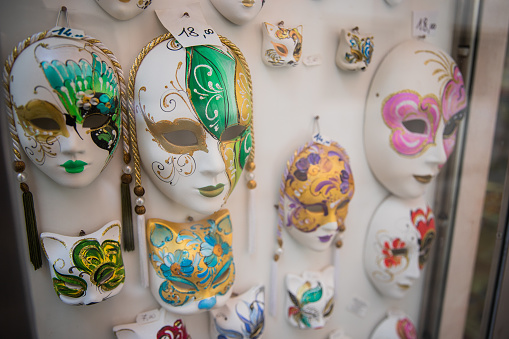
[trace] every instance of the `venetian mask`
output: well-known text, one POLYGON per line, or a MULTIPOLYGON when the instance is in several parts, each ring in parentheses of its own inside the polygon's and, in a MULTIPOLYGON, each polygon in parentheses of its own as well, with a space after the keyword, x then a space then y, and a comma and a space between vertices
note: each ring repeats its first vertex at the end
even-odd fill
POLYGON ((223 307, 211 310, 210 324, 210 334, 213 339, 233 338, 242 339, 252 339, 261 338, 264 327, 264 288, 261 284, 252 288, 243 294, 230 298, 223 307))
POLYGON ((95 0, 103 10, 113 17, 119 20, 128 20, 134 17, 143 12, 152 2, 152 0, 95 0))
POLYGON ((406 314, 401 311, 393 311, 389 311, 387 317, 380 322, 373 331, 369 339, 384 339, 388 338, 401 339, 417 339, 416 329, 412 321, 406 314))
POLYGON ((211 0, 211 2, 216 9, 227 19, 233 23, 240 25, 244 24, 252 19, 259 13, 263 6, 266 0, 211 0))
POLYGON ((191 339, 191 337, 188 333, 183 320, 162 309, 154 310, 138 314, 135 323, 114 326, 113 331, 118 339, 144 339, 148 338, 161 339, 191 339))
POLYGON ((321 272, 304 272, 301 276, 290 274, 286 276, 285 283, 287 291, 286 304, 286 315, 290 324, 301 329, 317 329, 322 328, 330 317, 332 313, 334 305, 334 270, 331 265, 321 272))
POLYGON ((161 306, 177 314, 192 314, 207 310, 224 305, 231 294, 231 287, 234 281, 235 273, 232 248, 232 228, 229 212, 225 210, 220 210, 204 220, 178 224, 159 219, 147 219, 147 232, 149 259, 151 263, 150 276, 150 284, 151 292, 161 306))
POLYGON ((385 57, 376 72, 369 91, 366 105, 364 138, 366 155, 370 168, 377 179, 389 192, 404 198, 414 198, 424 194, 426 187, 436 175, 454 149, 458 127, 465 114, 467 100, 463 80, 458 67, 450 57, 440 49, 423 41, 411 40, 397 46, 385 57))
POLYGON ((370 223, 364 249, 364 263, 366 272, 372 284, 382 295, 394 298, 402 298, 408 290, 420 276, 420 272, 427 260, 435 235, 435 223, 433 214, 429 206, 422 197, 414 199, 402 199, 395 196, 391 196, 382 202, 375 212, 370 223))
POLYGON ((108 56, 100 49, 84 40, 55 37, 47 37, 26 47, 16 59, 10 72, 9 86, 17 134, 21 145, 29 159, 45 174, 59 184, 70 187, 82 187, 91 183, 100 173, 111 157, 119 140, 121 119, 120 114, 120 89, 116 70, 108 56))
POLYGON ((363 35, 359 33, 358 27, 356 27, 350 31, 342 30, 340 36, 340 41, 336 56, 336 63, 338 67, 344 70, 351 71, 363 70, 364 71, 371 61, 372 54, 374 49, 373 36, 363 35))
POLYGON ((231 193, 240 176, 251 149, 251 127, 252 109, 250 76, 244 58, 225 45, 221 48, 212 46, 199 46, 184 48, 173 38, 168 38, 152 48, 142 59, 138 69, 133 68, 131 74, 135 73, 134 96, 138 142, 142 166, 154 184, 169 198, 176 203, 204 215, 208 215, 220 209, 231 193))
POLYGON ((276 67, 283 66, 297 66, 302 54, 302 25, 292 28, 284 28, 282 22, 277 26, 264 22, 262 26, 263 35, 262 58, 263 62, 267 65, 276 67))
POLYGON ((313 250, 322 251, 328 248, 340 231, 344 230, 344 225, 348 210, 348 205, 354 194, 354 180, 349 164, 349 159, 344 149, 334 142, 329 145, 325 145, 317 142, 312 142, 297 150, 286 168, 282 178, 280 202, 279 207, 280 223, 297 242, 313 250))
POLYGON ((77 237, 67 236, 45 232, 41 234, 41 241, 44 252, 49 262, 54 290, 64 303, 72 305, 88 305, 100 302, 114 296, 119 293, 123 286, 125 277, 120 241, 121 227, 119 221, 112 221, 93 233, 77 237))

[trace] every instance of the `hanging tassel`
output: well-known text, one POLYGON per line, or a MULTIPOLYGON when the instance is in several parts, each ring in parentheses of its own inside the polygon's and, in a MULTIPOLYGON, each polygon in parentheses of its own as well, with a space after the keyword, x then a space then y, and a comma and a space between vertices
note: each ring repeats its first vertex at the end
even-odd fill
POLYGON ((339 284, 340 278, 340 248, 342 245, 342 240, 338 240, 335 245, 333 249, 333 254, 334 276, 334 290, 336 301, 337 301, 340 294, 339 284))
POLYGON ((123 235, 124 251, 135 251, 135 245, 133 227, 132 215, 131 196, 129 184, 131 183, 132 177, 130 173, 124 173, 121 177, 121 201, 122 215, 123 235))
POLYGON ((29 186, 25 183, 21 183, 20 187, 23 192, 22 196, 25 218, 27 238, 28 245, 31 263, 33 264, 34 270, 36 270, 42 267, 42 263, 41 246, 39 240, 39 234, 37 229, 37 225, 35 212, 34 205, 33 196, 29 189, 29 186))
POLYGON ((143 196, 145 192, 144 188, 141 186, 137 186, 134 188, 134 192, 137 197, 135 211, 137 215, 138 244, 139 249, 140 267, 140 271, 141 283, 142 287, 147 288, 149 284, 148 261, 146 239, 146 234, 145 217, 146 209, 144 206, 144 200, 143 196))
POLYGON ((256 227, 256 216, 255 212, 256 210, 255 193, 254 189, 249 189, 248 194, 248 253, 251 254, 254 252, 255 243, 256 227))
POLYGON ((278 267, 277 259, 276 261, 275 258, 271 262, 270 279, 269 300, 269 314, 273 317, 277 316, 276 315, 277 295, 277 275, 278 267))

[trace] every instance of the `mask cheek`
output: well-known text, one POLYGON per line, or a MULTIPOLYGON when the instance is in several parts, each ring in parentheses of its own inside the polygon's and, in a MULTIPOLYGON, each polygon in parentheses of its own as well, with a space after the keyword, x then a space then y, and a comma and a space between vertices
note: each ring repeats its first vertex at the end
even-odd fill
POLYGON ((230 195, 238 181, 249 156, 251 149, 251 134, 249 130, 242 136, 230 141, 220 141, 220 147, 221 153, 225 166, 226 173, 230 184, 230 189, 226 197, 226 199, 230 195))

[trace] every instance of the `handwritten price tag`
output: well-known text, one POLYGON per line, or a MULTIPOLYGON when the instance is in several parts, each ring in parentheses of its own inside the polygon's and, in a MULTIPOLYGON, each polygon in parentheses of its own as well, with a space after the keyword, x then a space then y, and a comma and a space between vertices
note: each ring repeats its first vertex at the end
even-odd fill
POLYGON ((186 47, 202 45, 213 45, 222 46, 219 36, 215 32, 215 31, 206 21, 201 10, 200 3, 192 3, 179 5, 170 9, 156 10, 156 13, 160 21, 163 25, 177 40, 182 46, 186 47))
POLYGON ((79 30, 66 27, 56 26, 50 30, 50 35, 53 36, 57 36, 75 38, 83 38, 84 36, 84 32, 83 30, 79 30))
POLYGON ((136 323, 141 324, 150 323, 159 320, 160 315, 160 311, 157 309, 154 310, 138 314, 136 318, 136 323))
POLYGON ((313 140, 314 142, 322 144, 326 146, 329 146, 331 143, 330 139, 324 136, 319 133, 315 133, 317 134, 313 135, 313 140))
POLYGON ((430 36, 434 36, 437 30, 437 23, 438 11, 413 11, 413 36, 415 37, 430 36))

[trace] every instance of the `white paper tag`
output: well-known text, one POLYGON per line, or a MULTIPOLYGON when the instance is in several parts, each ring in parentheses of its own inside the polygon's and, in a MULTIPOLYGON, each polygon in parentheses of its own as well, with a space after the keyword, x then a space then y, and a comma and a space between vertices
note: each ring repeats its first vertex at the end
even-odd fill
POLYGON ((366 316, 368 309, 368 303, 356 297, 354 297, 349 305, 347 305, 346 309, 352 313, 353 313, 362 318, 366 316))
POLYGON ((173 7, 169 9, 159 10, 155 11, 160 21, 163 25, 177 40, 183 47, 186 47, 202 45, 211 45, 222 46, 221 41, 215 31, 206 21, 201 10, 200 3, 192 3, 190 4, 185 4, 173 7))
POLYGON ((141 324, 150 323, 159 320, 160 314, 160 310, 156 309, 153 310, 138 314, 136 318, 136 323, 141 324))
POLYGON ((322 56, 319 54, 315 54, 317 55, 306 56, 303 60, 303 64, 306 66, 312 66, 321 65, 322 63, 322 56))
POLYGON ((434 36, 437 30, 437 25, 438 11, 413 11, 413 36, 415 37, 430 36, 434 36))
POLYGON ((56 26, 49 31, 51 37, 52 36, 57 36, 73 38, 83 38, 85 35, 83 30, 74 29, 67 27, 56 26))
POLYGON ((322 144, 326 146, 329 146, 331 143, 330 139, 324 136, 319 133, 317 133, 313 136, 313 140, 314 142, 322 144))

